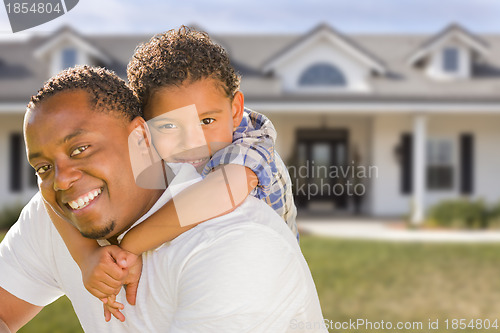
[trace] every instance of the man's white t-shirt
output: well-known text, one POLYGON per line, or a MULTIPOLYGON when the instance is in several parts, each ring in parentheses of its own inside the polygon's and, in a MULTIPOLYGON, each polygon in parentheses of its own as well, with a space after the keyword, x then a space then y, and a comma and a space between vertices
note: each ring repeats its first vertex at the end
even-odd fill
MULTIPOLYGON (((0 246, 0 286, 19 298, 39 306, 45 306, 64 294, 69 297, 85 332, 303 332, 326 332, 314 283, 306 262, 303 257, 295 237, 280 217, 265 203, 251 196, 239 207, 230 213, 203 223, 156 249, 143 254, 143 268, 135 307, 126 303, 123 288, 117 299, 125 305, 124 313, 126 320, 123 324, 115 319, 108 323, 104 321, 102 303, 84 288, 79 268, 72 258, 45 210, 40 194, 36 194, 24 209, 17 223, 11 228, 0 246)), ((138 223, 143 220, 172 198, 172 192, 193 183, 188 171, 183 180, 166 191, 154 206, 138 223)))

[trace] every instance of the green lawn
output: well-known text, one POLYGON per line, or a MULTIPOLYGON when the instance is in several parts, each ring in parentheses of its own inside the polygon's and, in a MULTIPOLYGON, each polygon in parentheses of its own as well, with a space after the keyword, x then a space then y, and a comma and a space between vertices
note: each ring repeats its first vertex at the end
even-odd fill
MULTIPOLYGON (((334 321, 345 321, 363 319, 373 322, 388 321, 394 322, 419 321, 424 324, 423 332, 427 332, 428 321, 439 319, 440 324, 438 332, 448 332, 444 326, 444 320, 461 319, 488 319, 493 320, 498 318, 500 323, 500 244, 442 244, 394 243, 367 241, 335 240, 324 238, 308 236, 301 238, 301 247, 308 262, 314 278, 322 306, 324 318, 334 321)), ((359 332, 382 332, 378 330, 359 329, 359 332)), ((460 330, 460 332, 481 332, 476 329, 460 330)))
MULTIPOLYGON (((444 319, 463 319, 488 319, 493 320, 500 317, 500 244, 415 244, 366 241, 338 240, 311 236, 301 236, 301 246, 311 269, 321 301, 324 317, 335 322, 362 319, 373 322, 391 321, 395 326, 397 322, 423 322, 423 330, 399 330, 410 332, 428 332, 428 321, 439 319, 440 329, 433 332, 450 332, 454 330, 444 328, 444 319)), ((20 332, 79 332, 79 326, 67 299, 61 299, 46 308, 20 332)), ((329 330, 333 332, 383 332, 387 330, 370 330, 363 328, 356 330, 329 330)), ((465 329, 458 332, 482 332, 476 329, 465 329)), ((484 330, 484 332, 499 331, 496 329, 484 330)))

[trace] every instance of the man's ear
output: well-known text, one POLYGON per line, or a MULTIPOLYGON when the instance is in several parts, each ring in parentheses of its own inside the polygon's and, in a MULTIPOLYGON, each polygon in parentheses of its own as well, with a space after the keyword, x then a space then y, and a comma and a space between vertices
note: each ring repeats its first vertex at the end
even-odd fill
POLYGON ((244 96, 242 92, 241 91, 237 91, 234 96, 231 104, 232 106, 233 129, 233 130, 240 125, 243 116, 244 104, 244 96))
POLYGON ((137 143, 140 145, 144 139, 146 146, 147 147, 151 147, 152 144, 151 139, 151 134, 149 130, 149 128, 146 121, 141 117, 138 117, 134 118, 129 126, 130 126, 131 131, 136 132, 137 139, 137 143))

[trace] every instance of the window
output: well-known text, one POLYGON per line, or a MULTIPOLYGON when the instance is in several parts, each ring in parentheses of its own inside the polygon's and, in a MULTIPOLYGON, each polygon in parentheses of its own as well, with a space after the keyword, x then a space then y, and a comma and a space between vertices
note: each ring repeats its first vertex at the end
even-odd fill
POLYGON ((459 54, 458 49, 454 48, 445 48, 443 51, 443 68, 445 72, 454 73, 452 72, 457 72, 459 67, 459 54))
POLYGON ((427 187, 431 190, 451 190, 453 187, 453 145, 451 140, 439 139, 432 139, 428 141, 427 148, 427 187))
POLYGON ((336 67, 330 64, 320 63, 319 64, 315 64, 309 67, 304 71, 299 80, 299 85, 304 86, 345 86, 346 82, 345 78, 342 72, 336 67))
POLYGON ((62 69, 64 69, 75 66, 77 62, 77 52, 75 49, 71 48, 67 48, 62 51, 62 69))

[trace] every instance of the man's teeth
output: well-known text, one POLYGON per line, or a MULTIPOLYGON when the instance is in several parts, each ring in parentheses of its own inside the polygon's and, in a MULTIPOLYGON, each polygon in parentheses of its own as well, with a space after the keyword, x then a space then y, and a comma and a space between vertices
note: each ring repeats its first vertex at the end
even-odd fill
POLYGON ((98 196, 102 192, 101 188, 96 190, 92 191, 74 201, 68 202, 68 204, 72 209, 76 210, 84 208, 86 206, 98 196))

